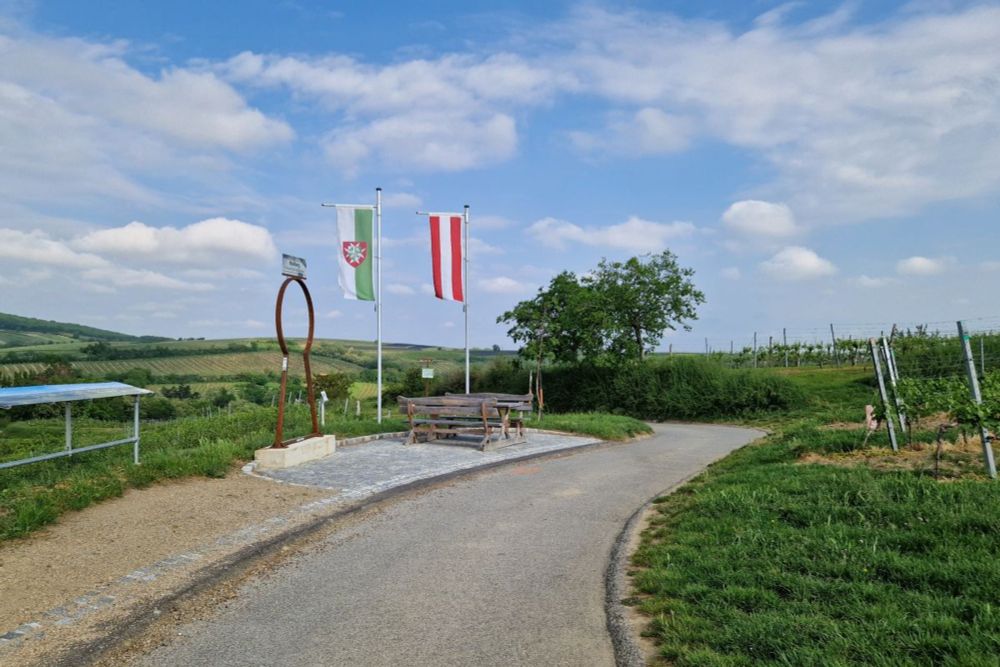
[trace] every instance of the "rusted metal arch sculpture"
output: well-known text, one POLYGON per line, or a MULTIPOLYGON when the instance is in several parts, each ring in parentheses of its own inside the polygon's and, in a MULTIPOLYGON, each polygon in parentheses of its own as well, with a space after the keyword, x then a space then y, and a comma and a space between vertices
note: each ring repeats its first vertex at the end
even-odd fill
POLYGON ((276 432, 274 447, 281 448, 308 438, 321 436, 319 428, 312 373, 310 363, 310 353, 314 338, 315 315, 311 295, 302 277, 287 277, 279 289, 276 303, 275 318, 277 337, 282 354, 282 369, 276 432), (308 403, 310 407, 312 423, 312 432, 307 435, 283 441, 284 416, 286 397, 289 350, 284 336, 282 320, 283 303, 286 290, 291 282, 298 283, 304 295, 307 305, 309 322, 307 340, 303 351, 304 369, 306 377, 308 403))

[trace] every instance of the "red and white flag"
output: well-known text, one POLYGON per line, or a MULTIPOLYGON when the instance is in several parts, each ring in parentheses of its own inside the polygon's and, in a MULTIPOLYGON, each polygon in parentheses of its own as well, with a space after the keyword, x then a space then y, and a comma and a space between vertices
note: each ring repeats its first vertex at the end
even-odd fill
POLYGON ((449 216, 431 215, 429 219, 430 224, 434 290, 436 298, 461 302, 465 301, 462 266, 464 254, 462 227, 462 217, 458 215, 449 216))

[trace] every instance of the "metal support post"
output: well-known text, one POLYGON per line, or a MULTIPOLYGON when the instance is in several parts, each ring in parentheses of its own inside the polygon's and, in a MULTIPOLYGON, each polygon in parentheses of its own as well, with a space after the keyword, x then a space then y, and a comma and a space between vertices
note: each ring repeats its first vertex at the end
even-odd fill
MULTIPOLYGON (((959 336, 963 346, 963 351, 971 397, 977 407, 982 405, 982 397, 976 372, 974 360, 972 356, 969 336, 965 333, 963 323, 959 320, 957 323, 959 336)), ((995 462, 990 435, 980 416, 978 420, 981 434, 985 466, 990 477, 996 479, 997 475, 995 462)))
POLYGON ((900 398, 897 385, 898 377, 889 345, 887 340, 884 336, 881 340, 882 350, 884 355, 897 414, 901 431, 905 435, 908 431, 908 425, 901 398, 900 398))
POLYGON ((786 369, 789 365, 788 351, 787 336, 787 328, 783 328, 783 333, 782 340, 783 338, 784 358, 784 365, 786 369))
MULTIPOLYGON (((376 295, 377 343, 377 423, 382 423, 382 389, 383 377, 382 354, 382 304, 381 299, 382 277, 382 190, 380 186, 376 190, 376 204, 375 208, 377 233, 376 234, 376 258, 377 262, 376 295)), ((325 411, 325 406, 320 409, 325 411)))
POLYGON ((836 366, 840 367, 840 362, 839 355, 838 351, 836 347, 836 338, 834 328, 834 326, 831 322, 830 328, 832 343, 832 350, 836 366))
POLYGON ((68 452, 72 452, 72 411, 70 403, 66 403, 65 408, 65 450, 68 452))
POLYGON ((871 338, 869 341, 869 345, 878 382, 879 392, 883 407, 891 446, 894 452, 898 452, 898 445, 896 437, 892 412, 888 399, 880 358, 880 352, 875 339, 871 338))
POLYGON ((464 309, 465 323, 465 393, 470 395, 470 358, 469 335, 469 271, 468 267, 469 263, 469 235, 470 207, 466 204, 464 207, 464 260, 463 265, 464 269, 463 282, 464 309))
POLYGON ((139 465, 140 431, 140 397, 137 395, 134 402, 133 433, 134 442, 133 445, 133 461, 135 465, 139 465))

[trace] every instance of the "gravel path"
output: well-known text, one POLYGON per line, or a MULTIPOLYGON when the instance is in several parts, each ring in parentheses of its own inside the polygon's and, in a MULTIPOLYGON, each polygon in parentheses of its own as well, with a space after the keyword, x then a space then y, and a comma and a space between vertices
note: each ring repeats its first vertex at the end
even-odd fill
POLYGON ((179 627, 176 639, 139 660, 142 665, 210 664, 215 665, 611 665, 614 660, 604 612, 604 574, 612 544, 629 516, 650 497, 694 474, 709 463, 761 435, 760 431, 713 426, 661 425, 655 437, 620 446, 584 451, 572 456, 508 466, 443 487, 391 507, 373 520, 333 534, 317 547, 267 577, 245 586, 235 601, 208 620, 179 627))

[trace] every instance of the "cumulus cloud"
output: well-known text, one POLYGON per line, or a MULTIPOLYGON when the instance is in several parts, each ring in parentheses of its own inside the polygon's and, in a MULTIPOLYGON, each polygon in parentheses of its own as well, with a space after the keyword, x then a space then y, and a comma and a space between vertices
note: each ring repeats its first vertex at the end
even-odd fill
POLYGON ((490 55, 450 54, 434 59, 415 59, 383 66, 368 64, 340 54, 311 58, 244 52, 219 65, 216 70, 229 80, 255 86, 283 88, 300 97, 315 99, 331 113, 332 128, 322 143, 329 160, 350 175, 365 161, 429 171, 456 171, 509 159, 517 148, 517 130, 512 111, 550 101, 561 73, 508 52, 490 55), (342 113, 351 121, 339 123, 342 113))
POLYGON ((564 248, 570 242, 607 248, 614 248, 635 251, 655 251, 664 249, 669 241, 692 236, 698 230, 692 223, 680 221, 662 223, 645 220, 632 215, 623 223, 601 227, 591 227, 585 228, 567 221, 549 217, 538 220, 526 230, 542 244, 554 248, 564 248))
POLYGON ((722 269, 721 274, 724 278, 731 280, 740 280, 742 276, 740 269, 737 267, 729 267, 722 269))
POLYGON ((837 270, 833 263, 821 257, 817 253, 810 249, 798 246, 788 246, 777 252, 774 256, 760 264, 761 270, 771 277, 782 280, 794 281, 814 279, 829 276, 835 274, 837 270))
MULTIPOLYGON (((667 118, 685 118, 695 139, 705 137, 745 149, 767 160, 778 174, 767 189, 779 191, 803 219, 842 222, 905 214, 934 202, 1000 191, 1000 91, 995 78, 1000 65, 1000 6, 976 3, 958 11, 932 2, 924 10, 910 9, 877 23, 845 23, 849 13, 839 11, 816 20, 795 24, 796 8, 772 14, 744 29, 720 22, 683 19, 669 13, 610 10, 587 4, 569 20, 543 29, 558 51, 555 58, 572 72, 576 91, 586 91, 610 103, 623 119, 634 113, 633 132, 642 133, 641 110, 658 110, 667 118)), ((613 136, 622 132, 613 123, 604 134, 613 136)), ((667 141, 660 152, 675 151, 675 144, 667 141)))
POLYGON ((936 275, 942 273, 947 269, 949 262, 949 258, 931 258, 920 256, 914 256, 898 261, 896 267, 897 272, 901 275, 916 276, 936 275))
POLYGON ((76 269, 100 269, 110 265, 107 260, 94 254, 77 252, 61 241, 53 239, 40 231, 25 232, 11 229, 0 229, 0 257, 14 261, 53 265, 76 269))
POLYGON ((226 218, 210 218, 181 228, 148 226, 141 222, 133 222, 121 227, 98 230, 85 235, 75 240, 73 246, 81 250, 122 257, 139 257, 177 263, 213 263, 222 258, 236 258, 248 261, 271 261, 278 253, 269 231, 264 227, 226 218))
POLYGON ((483 291, 496 294, 517 294, 529 292, 533 289, 533 285, 505 276, 497 276, 492 278, 480 280, 478 284, 483 291))
POLYGON ((0 26, 0 131, 5 149, 0 152, 0 192, 10 201, 49 200, 53 183, 58 183, 60 195, 112 197, 142 203, 160 203, 160 195, 142 182, 150 172, 190 177, 194 172, 215 177, 229 152, 244 152, 286 142, 294 136, 289 125, 250 107, 236 89, 212 72, 174 67, 148 76, 126 62, 131 53, 128 43, 41 36, 24 29, 4 35, 0 26))
POLYGON ((755 237, 778 238, 792 236, 799 231, 792 212, 788 206, 782 203, 774 203, 756 200, 744 200, 733 203, 723 214, 722 219, 723 223, 727 229, 742 234, 755 237))

